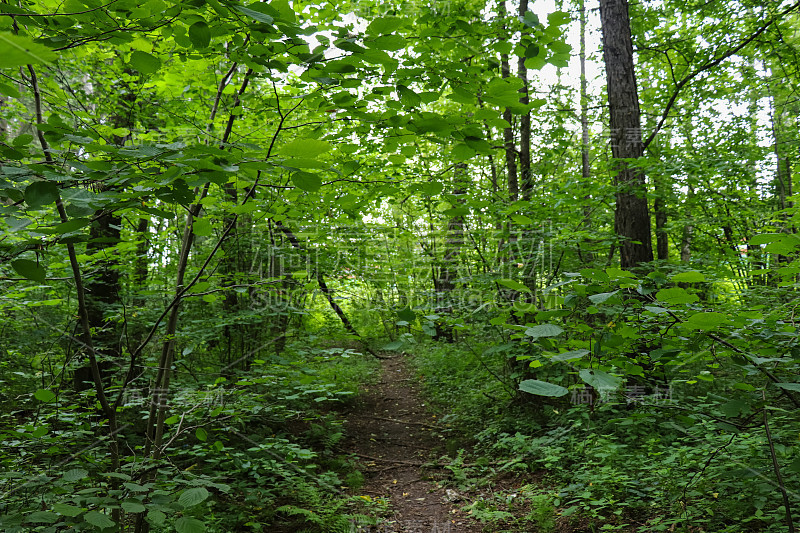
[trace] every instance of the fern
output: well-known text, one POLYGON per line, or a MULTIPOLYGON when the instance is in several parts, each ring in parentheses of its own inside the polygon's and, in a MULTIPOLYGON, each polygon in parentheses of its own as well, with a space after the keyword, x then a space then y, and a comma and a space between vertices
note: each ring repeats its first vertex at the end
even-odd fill
POLYGON ((307 509, 291 505, 284 505, 275 510, 278 512, 291 516, 298 517, 302 517, 305 521, 320 525, 323 523, 323 518, 316 513, 307 509))

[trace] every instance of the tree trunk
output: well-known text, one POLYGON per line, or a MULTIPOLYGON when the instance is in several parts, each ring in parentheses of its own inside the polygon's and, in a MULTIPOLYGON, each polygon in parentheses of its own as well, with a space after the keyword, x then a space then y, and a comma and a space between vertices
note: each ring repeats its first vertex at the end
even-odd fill
POLYGON ((645 175, 642 169, 631 166, 624 160, 641 158, 644 147, 641 134, 639 101, 634 66, 630 24, 627 0, 600 0, 600 9, 610 115, 610 137, 613 157, 617 160, 615 166, 615 184, 617 188, 615 218, 615 229, 620 241, 621 268, 635 268, 642 264, 653 260, 650 217, 646 193, 645 175))
MULTIPOLYGON (((586 73, 586 19, 585 0, 580 0, 579 6, 580 28, 580 101, 581 109, 580 113, 581 129, 581 164, 582 186, 588 186, 591 181, 590 154, 590 143, 588 117, 588 85, 586 73)), ((591 211, 590 205, 591 195, 585 195, 584 200, 583 212, 584 216, 582 224, 585 231, 590 232, 592 228, 591 211)), ((580 260, 590 263, 594 261, 594 252, 590 250, 583 254, 580 260)))
MULTIPOLYGON (((513 118, 511 109, 506 107, 503 113, 503 119, 509 124, 503 130, 509 197, 511 202, 517 201, 519 192, 516 157, 516 149, 513 130, 513 118)), ((508 54, 501 54, 501 76, 505 79, 510 77, 510 71, 509 58, 508 54)), ((505 18, 507 14, 507 10, 505 0, 501 0, 498 6, 500 17, 505 18)))
MULTIPOLYGON (((530 142, 530 135, 531 131, 530 124, 531 116, 528 110, 520 117, 520 165, 521 191, 523 199, 530 200, 532 190, 531 171, 530 142)), ((525 59, 524 55, 518 59, 518 77, 523 81, 523 86, 520 90, 521 95, 520 99, 520 103, 527 106, 529 102, 529 92, 527 70, 525 63, 525 59)), ((528 0, 520 0, 519 15, 521 20, 528 11, 528 0)))
MULTIPOLYGON (((444 254, 439 272, 438 280, 434 280, 437 300, 437 314, 450 314, 453 310, 453 296, 456 286, 455 281, 458 275, 458 261, 464 242, 464 217, 459 215, 451 217, 448 222, 444 254)), ((467 164, 459 163, 455 168, 453 195, 455 196, 459 205, 463 204, 463 197, 466 192, 466 180, 467 164)), ((437 320, 436 325, 437 338, 453 343, 454 337, 452 328, 437 320)))
POLYGON ((692 206, 694 195, 694 187, 689 184, 688 193, 685 202, 685 219, 680 249, 681 262, 685 263, 689 263, 691 256, 691 248, 694 230, 694 226, 692 218, 692 206))

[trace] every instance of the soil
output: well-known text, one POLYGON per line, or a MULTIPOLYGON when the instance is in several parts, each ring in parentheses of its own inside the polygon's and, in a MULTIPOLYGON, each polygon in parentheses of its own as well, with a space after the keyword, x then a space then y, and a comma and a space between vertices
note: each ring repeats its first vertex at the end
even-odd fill
POLYGON ((419 389, 419 381, 407 367, 403 355, 382 360, 382 371, 380 380, 363 391, 354 409, 348 414, 345 426, 348 436, 343 449, 360 459, 365 480, 357 494, 388 500, 392 515, 378 526, 362 526, 361 533, 476 533, 483 531, 482 526, 474 521, 461 509, 465 505, 464 496, 434 479, 445 477, 448 471, 435 464, 437 459, 446 453, 444 439, 440 434, 436 416, 429 411, 419 389))

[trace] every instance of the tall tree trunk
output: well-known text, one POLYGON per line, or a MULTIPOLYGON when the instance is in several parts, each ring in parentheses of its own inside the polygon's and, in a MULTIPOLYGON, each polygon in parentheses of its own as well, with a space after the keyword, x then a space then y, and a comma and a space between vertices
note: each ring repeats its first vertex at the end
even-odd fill
MULTIPOLYGON (((588 113, 588 83, 586 73, 586 17, 585 0, 580 0, 579 7, 580 29, 580 101, 581 109, 580 113, 581 129, 581 167, 582 185, 586 187, 591 183, 590 153, 590 145, 588 113)), ((582 224, 584 230, 590 232, 592 228, 591 209, 590 205, 591 195, 585 195, 584 200, 583 212, 584 216, 582 224)), ((594 261, 594 252, 589 250, 582 254, 581 260, 590 263, 594 261)))
POLYGON ((667 215, 665 198, 668 193, 665 191, 666 185, 663 177, 660 176, 654 179, 654 188, 655 198, 653 204, 653 208, 655 217, 656 249, 657 259, 665 261, 668 260, 668 235, 666 230, 667 220, 667 215))
MULTIPOLYGON (((511 108, 505 107, 503 114, 503 119, 509 124, 503 130, 509 197, 511 202, 517 201, 519 192, 516 157, 516 148, 513 130, 513 118, 511 108)), ((501 54, 501 76, 505 79, 510 77, 510 67, 508 54, 501 54)), ((500 0, 498 7, 500 16, 504 19, 507 15, 506 0, 500 0)), ((505 33, 506 28, 504 23, 503 27, 504 33, 504 37, 508 37, 505 33)))
MULTIPOLYGON (((531 117, 530 112, 526 111, 520 118, 520 164, 521 192, 524 199, 529 200, 531 196, 532 188, 531 165, 530 149, 531 117)), ((518 76, 523 83, 520 93, 521 92, 520 103, 526 106, 529 104, 529 90, 527 68, 525 65, 525 58, 523 54, 518 61, 518 76)), ((528 11, 528 0, 520 0, 519 11, 519 16, 522 20, 528 11)))
POLYGON ((615 159, 615 184, 617 188, 615 218, 615 229, 620 241, 621 268, 635 268, 642 264, 653 260, 650 217, 646 193, 645 175, 642 169, 630 165, 624 160, 640 158, 643 154, 639 101, 634 66, 629 14, 627 0, 600 0, 600 11, 604 50, 610 118, 610 131, 612 154, 615 159))
MULTIPOLYGON (((90 230, 87 253, 106 255, 97 262, 95 274, 86 278, 86 300, 89 324, 94 332, 94 345, 104 381, 108 379, 113 365, 120 364, 121 348, 121 333, 116 321, 106 319, 106 313, 120 303, 120 278, 118 270, 118 258, 116 252, 102 252, 118 244, 121 236, 121 217, 112 213, 100 210, 96 212, 90 230)), ((122 91, 110 122, 113 128, 122 128, 132 132, 135 122, 136 91, 124 83, 122 91)), ((89 364, 76 369, 73 375, 74 388, 79 391, 91 388, 92 374, 89 364)), ((115 146, 122 147, 130 136, 130 132, 123 136, 113 135, 115 146)), ((126 70, 125 74, 133 74, 133 70, 126 70)))
POLYGON ((691 256, 691 248, 694 230, 693 215, 693 208, 692 204, 694 199, 694 187, 690 184, 688 187, 688 193, 685 202, 685 219, 680 249, 680 254, 681 262, 685 263, 689 263, 691 256))
MULTIPOLYGON (((464 217, 459 215, 451 217, 448 222, 444 254, 439 272, 438 280, 434 280, 437 300, 437 314, 450 314, 453 310, 453 293, 456 287, 455 279, 457 279, 459 258, 464 242, 464 217)), ((463 163, 458 163, 455 168, 453 195, 459 205, 463 204, 463 197, 466 192, 466 183, 467 165, 463 163)), ((437 320, 436 325, 437 338, 450 342, 454 340, 452 328, 437 320)))

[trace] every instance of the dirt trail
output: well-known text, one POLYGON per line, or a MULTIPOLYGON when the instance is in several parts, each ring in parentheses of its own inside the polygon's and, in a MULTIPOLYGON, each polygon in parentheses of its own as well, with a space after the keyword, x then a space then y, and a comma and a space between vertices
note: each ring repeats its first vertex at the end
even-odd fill
POLYGON ((394 515, 384 524, 361 529, 362 533, 478 533, 483 529, 460 510, 464 503, 456 492, 440 486, 430 478, 436 473, 447 474, 447 470, 421 466, 444 454, 444 443, 437 431, 436 419, 427 410, 419 392, 418 380, 407 367, 402 355, 383 361, 381 378, 377 384, 368 387, 363 393, 357 406, 347 416, 346 426, 348 437, 345 447, 346 451, 357 455, 362 461, 365 483, 358 493, 389 500, 394 515))

